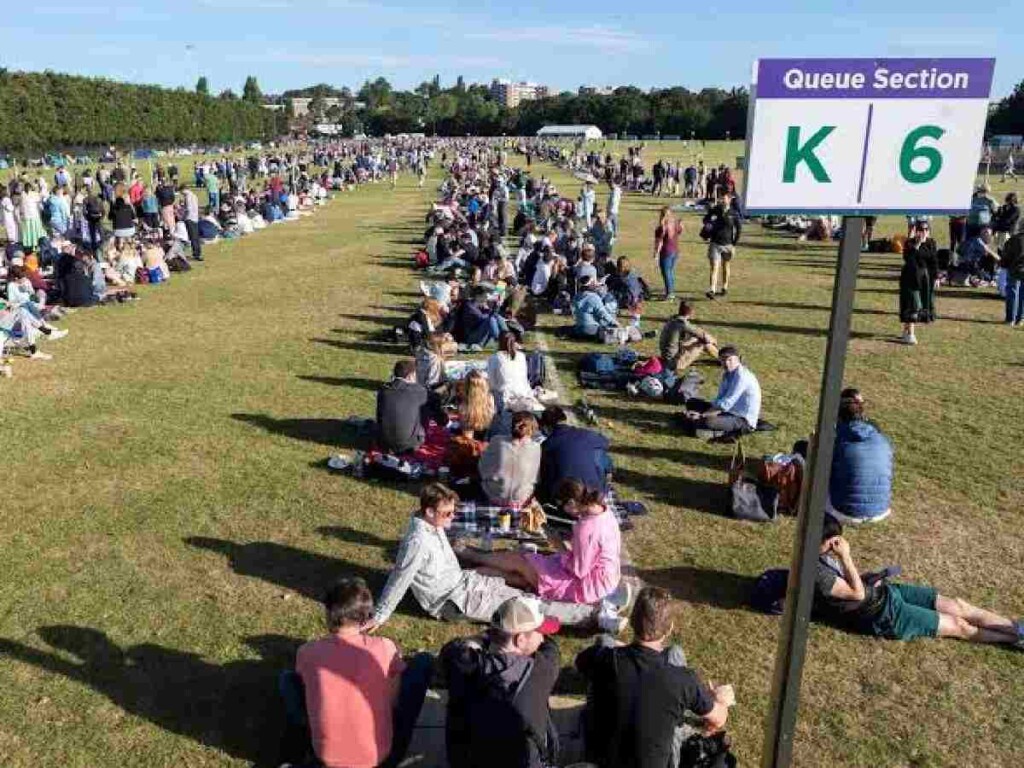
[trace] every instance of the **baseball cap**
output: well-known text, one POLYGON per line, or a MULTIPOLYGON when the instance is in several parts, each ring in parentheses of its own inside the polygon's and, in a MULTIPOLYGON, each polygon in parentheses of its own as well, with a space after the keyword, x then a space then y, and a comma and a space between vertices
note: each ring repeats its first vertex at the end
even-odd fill
POLYGON ((508 634, 512 635, 535 631, 548 635, 557 633, 561 627, 560 621, 556 618, 544 616, 541 610, 540 601, 535 598, 524 595, 520 595, 509 599, 502 603, 492 617, 491 626, 508 634))

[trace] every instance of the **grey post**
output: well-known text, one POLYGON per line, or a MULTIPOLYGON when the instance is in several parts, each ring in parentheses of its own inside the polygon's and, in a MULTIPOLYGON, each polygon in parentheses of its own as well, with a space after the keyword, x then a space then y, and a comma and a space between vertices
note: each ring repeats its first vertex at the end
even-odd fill
POLYGON ((815 436, 811 443, 810 460, 802 494, 787 590, 785 611, 777 650, 771 702, 766 725, 761 768, 786 768, 791 765, 793 742, 811 613, 815 574, 830 476, 836 420, 843 383, 845 361, 854 302, 862 236, 865 222, 863 217, 846 217, 834 285, 829 330, 815 436))

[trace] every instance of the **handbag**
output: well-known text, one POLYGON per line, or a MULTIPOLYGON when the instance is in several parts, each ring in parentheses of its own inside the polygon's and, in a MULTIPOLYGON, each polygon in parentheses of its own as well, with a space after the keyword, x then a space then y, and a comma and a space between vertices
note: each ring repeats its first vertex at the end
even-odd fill
POLYGON ((741 441, 737 441, 729 467, 730 509, 731 516, 736 519, 758 522, 770 522, 774 520, 776 510, 773 506, 766 510, 757 483, 745 478, 745 470, 746 456, 741 441))

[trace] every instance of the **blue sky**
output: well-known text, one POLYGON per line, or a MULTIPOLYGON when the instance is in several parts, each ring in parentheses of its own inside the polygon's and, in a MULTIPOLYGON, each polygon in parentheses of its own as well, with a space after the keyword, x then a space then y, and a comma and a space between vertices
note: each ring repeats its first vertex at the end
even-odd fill
POLYGON ((635 5, 619 0, 584 0, 580 2, 409 0, 179 0, 101 3, 95 0, 9 1, 0 23, 0 65, 12 69, 55 70, 191 88, 200 74, 206 75, 214 92, 230 87, 238 93, 247 74, 255 74, 265 93, 322 82, 358 87, 365 79, 383 75, 398 87, 409 88, 438 73, 447 85, 461 73, 469 82, 508 77, 546 83, 558 90, 575 90, 580 84, 658 87, 680 84, 690 88, 747 84, 754 57, 817 56, 996 56, 997 66, 993 96, 1005 96, 1024 75, 1024 48, 1010 26, 1019 20, 1019 8, 1006 0, 981 5, 945 0, 864 0, 843 5, 817 1, 649 2, 635 5))

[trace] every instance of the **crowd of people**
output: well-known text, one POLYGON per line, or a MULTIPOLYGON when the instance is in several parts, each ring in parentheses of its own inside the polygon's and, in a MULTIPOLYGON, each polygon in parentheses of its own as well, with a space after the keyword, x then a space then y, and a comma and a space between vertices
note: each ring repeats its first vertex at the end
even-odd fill
MULTIPOLYGON (((323 670, 299 669, 307 700, 306 722, 313 735, 313 752, 326 765, 391 765, 409 746, 404 724, 410 704, 398 692, 419 674, 393 664, 394 645, 378 636, 407 592, 428 616, 487 624, 485 633, 450 642, 440 650, 436 666, 447 688, 446 751, 451 766, 530 766, 553 765, 559 759, 548 701, 562 664, 555 638, 559 627, 600 633, 597 643, 576 657, 576 668, 589 684, 582 724, 587 759, 596 766, 728 765, 728 739, 723 734, 729 708, 736 703, 731 685, 709 686, 689 667, 681 647, 672 646, 671 595, 625 576, 623 534, 630 526, 615 514, 609 440, 598 431, 568 423, 572 416, 545 389, 542 356, 525 349, 539 311, 571 316, 573 338, 599 343, 611 338, 622 349, 638 332, 649 290, 627 256, 615 253, 623 192, 675 193, 672 167, 655 170, 655 183, 649 188, 632 176, 639 151, 620 162, 534 143, 518 150, 528 157, 527 169, 506 164, 506 147, 480 141, 447 142, 438 150, 446 177, 426 218, 424 245, 416 265, 427 271, 421 286, 424 298, 395 338, 409 345, 410 357, 395 362, 393 375, 378 391, 374 450, 358 461, 422 467, 430 481, 400 541, 396 561, 372 610, 363 584, 362 612, 342 631, 346 642, 386 648, 379 674, 397 680, 382 704, 393 739, 376 741, 371 751, 325 759, 323 715, 316 725, 309 718, 323 709, 323 670), (532 542, 496 550, 490 532, 508 530, 507 522, 486 530, 481 547, 470 546, 460 534, 460 520, 474 503, 496 509, 526 529, 539 505, 542 519, 569 521, 563 531, 548 525, 548 554, 532 542), (556 162, 580 174, 581 191, 571 199, 544 176, 532 176, 533 156, 556 162), (456 359, 460 354, 488 351, 479 364, 456 359), (608 188, 607 206, 597 204, 598 177, 608 188), (615 637, 631 627, 633 640, 624 646, 615 637), (689 749, 722 762, 697 763, 689 749)), ((866 399, 857 389, 844 390, 838 419, 824 529, 814 596, 815 618, 855 632, 901 640, 933 636, 1024 647, 1022 624, 926 588, 897 581, 894 570, 861 576, 851 556, 842 525, 878 524, 892 516, 893 445, 866 413, 866 399)), ((759 428, 762 388, 735 345, 723 344, 696 323, 696 305, 684 299, 658 335, 657 369, 680 381, 701 358, 718 362, 723 374, 716 398, 703 400, 691 388, 675 388, 687 434, 742 435, 759 428)), ((718 183, 713 200, 706 201, 702 234, 708 242, 709 300, 728 294, 729 266, 744 223, 728 183, 718 183)), ((655 233, 655 255, 665 283, 665 299, 675 299, 671 274, 682 228, 671 207, 661 212, 655 233)), ((927 262, 927 222, 914 222, 906 253, 927 262)), ((921 322, 930 298, 903 322, 921 322)))

